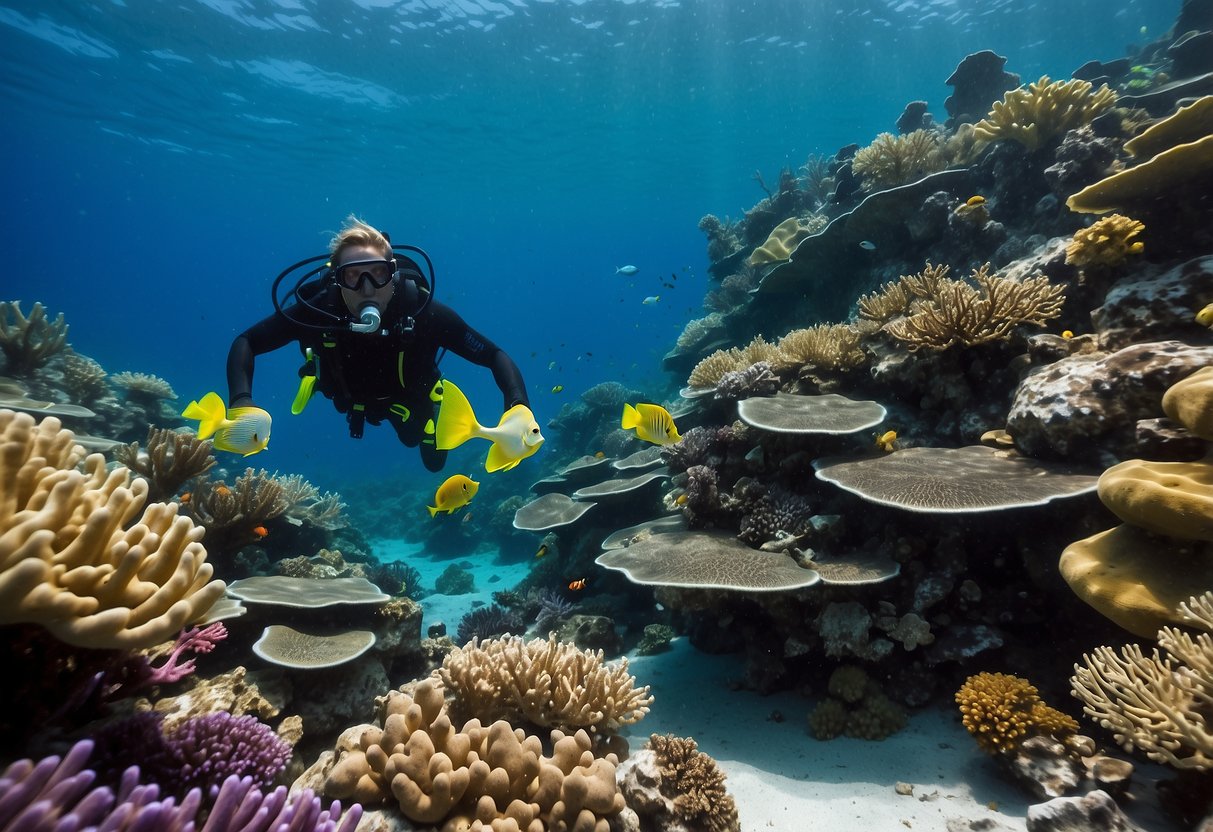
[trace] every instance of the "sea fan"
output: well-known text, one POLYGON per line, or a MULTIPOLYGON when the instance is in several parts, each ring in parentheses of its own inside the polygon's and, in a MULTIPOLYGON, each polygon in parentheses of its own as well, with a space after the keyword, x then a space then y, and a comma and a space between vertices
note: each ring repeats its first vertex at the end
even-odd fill
POLYGON ((522 617, 516 612, 494 604, 473 610, 462 618, 457 628, 458 644, 465 644, 476 638, 482 640, 507 634, 521 634, 524 629, 522 617))
POLYGON ((544 589, 539 596, 540 608, 536 616, 535 623, 540 632, 545 631, 560 620, 570 615, 577 605, 567 600, 558 593, 550 589, 544 589))

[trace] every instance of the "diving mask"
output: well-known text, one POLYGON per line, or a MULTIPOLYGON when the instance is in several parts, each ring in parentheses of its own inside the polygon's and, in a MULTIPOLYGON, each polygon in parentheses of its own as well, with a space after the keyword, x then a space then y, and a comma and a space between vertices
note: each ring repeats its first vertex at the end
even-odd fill
POLYGON ((391 281, 396 271, 396 261, 384 259, 350 261, 333 269, 337 283, 341 288, 353 291, 361 290, 365 281, 369 281, 373 289, 381 289, 391 281))

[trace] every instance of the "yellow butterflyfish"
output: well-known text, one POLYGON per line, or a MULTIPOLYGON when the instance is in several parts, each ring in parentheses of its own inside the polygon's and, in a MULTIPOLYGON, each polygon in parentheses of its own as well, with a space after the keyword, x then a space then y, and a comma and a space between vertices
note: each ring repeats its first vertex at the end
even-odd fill
POLYGON ((889 430, 876 438, 876 445, 881 451, 890 452, 896 449, 895 444, 898 436, 895 430, 889 430))
POLYGON ((1198 324, 1208 327, 1213 327, 1213 303, 1210 303, 1197 312, 1195 319, 1198 324))
POLYGON ((639 402, 636 406, 625 403, 620 426, 625 430, 634 429, 639 438, 657 445, 665 445, 679 442, 681 438, 672 417, 666 409, 659 405, 639 402))
POLYGON ((441 511, 449 514, 469 503, 477 492, 479 484, 463 474, 456 474, 451 476, 438 487, 434 497, 435 506, 426 506, 431 518, 441 511))
POLYGON ((227 409, 222 398, 216 392, 209 392, 200 401, 191 401, 182 413, 183 417, 200 421, 197 433, 199 439, 214 438, 213 445, 216 449, 248 456, 264 450, 268 445, 271 430, 272 418, 268 412, 259 407, 251 406, 227 409))
POLYGON ((508 470, 537 451, 545 440, 531 410, 526 405, 516 404, 504 413, 496 427, 484 427, 478 421, 467 397, 457 386, 448 380, 444 380, 443 397, 435 429, 435 439, 437 450, 450 450, 473 438, 482 438, 492 442, 485 464, 486 471, 508 470))

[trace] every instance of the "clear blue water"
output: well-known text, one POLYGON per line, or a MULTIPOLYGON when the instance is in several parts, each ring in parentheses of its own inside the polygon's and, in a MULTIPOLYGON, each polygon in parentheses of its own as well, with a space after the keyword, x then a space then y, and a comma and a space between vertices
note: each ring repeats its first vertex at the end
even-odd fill
MULTIPOLYGON (((350 211, 429 251, 438 269, 438 294, 514 357, 524 371, 541 424, 590 384, 618 378, 659 399, 676 380, 660 372, 659 361, 687 319, 698 316, 706 284, 704 241, 695 224, 706 213, 737 216, 763 196, 752 175, 776 182, 780 168, 890 129, 906 101, 923 98, 942 119, 947 77, 966 53, 994 48, 1026 82, 1046 73, 1061 78, 1091 58, 1111 59, 1171 26, 1179 1, 1015 0, 693 2, 526 0, 215 0, 0 3, 0 180, 6 202, 0 244, 10 259, 0 294, 67 314, 72 344, 113 372, 125 369, 160 374, 185 398, 225 387, 223 365, 232 336, 269 311, 268 283, 286 265, 322 249, 350 211), (642 269, 632 280, 613 274, 625 262, 642 269), (680 275, 674 291, 659 286, 672 272, 680 275)), ((324 401, 296 419, 287 415, 300 359, 290 347, 258 361, 256 398, 276 415, 273 442, 257 464, 306 474, 323 486, 349 477, 422 471, 385 427, 354 443, 324 401)), ((487 373, 451 358, 443 366, 494 421, 499 398, 487 373)))

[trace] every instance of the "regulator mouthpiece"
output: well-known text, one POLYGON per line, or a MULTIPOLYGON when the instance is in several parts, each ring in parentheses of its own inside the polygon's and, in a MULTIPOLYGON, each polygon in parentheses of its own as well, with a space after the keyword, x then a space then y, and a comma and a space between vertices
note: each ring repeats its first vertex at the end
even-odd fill
POLYGON ((381 314, 377 307, 372 303, 368 303, 361 308, 359 315, 359 322, 350 324, 351 331, 362 333, 372 333, 376 332, 381 328, 382 320, 381 314))

